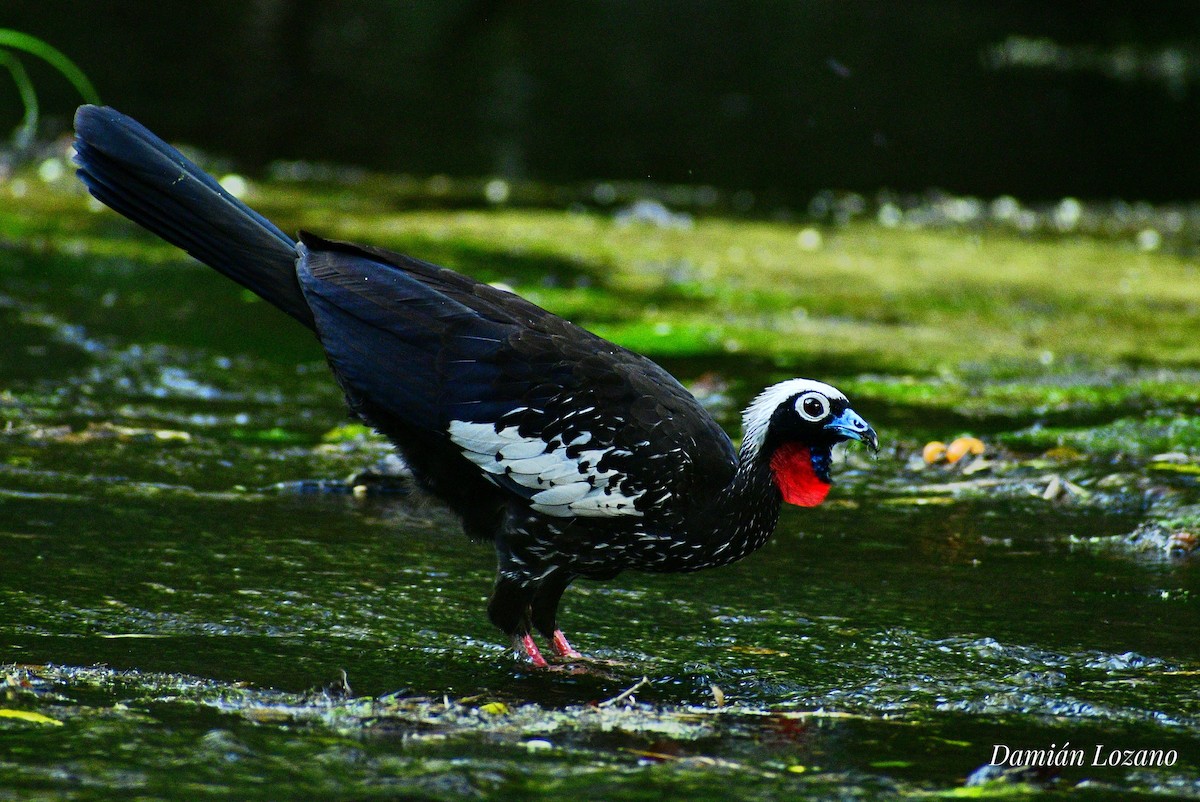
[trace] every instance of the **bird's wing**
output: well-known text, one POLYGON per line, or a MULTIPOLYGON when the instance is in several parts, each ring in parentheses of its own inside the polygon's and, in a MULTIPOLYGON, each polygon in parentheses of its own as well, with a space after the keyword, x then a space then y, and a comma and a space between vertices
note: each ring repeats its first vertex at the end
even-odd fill
POLYGON ((649 360, 617 346, 515 295, 445 269, 384 250, 331 242, 302 233, 297 275, 315 317, 319 336, 351 407, 384 432, 398 425, 441 436, 495 485, 527 500, 538 512, 561 517, 644 515, 673 498, 710 494, 729 482, 737 465, 731 442, 711 417, 673 377, 649 360))

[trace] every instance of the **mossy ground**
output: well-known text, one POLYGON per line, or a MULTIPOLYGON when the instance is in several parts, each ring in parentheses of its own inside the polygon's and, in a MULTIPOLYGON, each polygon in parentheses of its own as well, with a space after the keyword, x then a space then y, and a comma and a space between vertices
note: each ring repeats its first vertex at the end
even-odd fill
MULTIPOLYGON (((981 365, 991 373, 1045 372, 1037 367, 1200 366, 1200 341, 1194 329, 1200 310, 1200 272, 1194 260, 1167 249, 1147 253, 1129 239, 1043 233, 1023 235, 1001 227, 884 227, 868 219, 820 228, 813 237, 808 225, 698 217, 684 228, 623 220, 595 210, 562 211, 528 208, 433 208, 430 196, 403 195, 393 182, 365 179, 356 185, 251 184, 245 198, 289 232, 305 228, 329 237, 373 243, 418 256, 488 280, 505 282, 535 301, 632 348, 655 355, 715 356, 732 352, 771 359, 788 368, 843 364, 842 372, 930 375, 981 365)), ((160 263, 179 260, 177 251, 135 230, 108 211, 82 212, 88 205, 70 173, 54 170, 49 183, 31 174, 8 180, 0 213, 0 232, 10 243, 39 244, 63 253, 160 263)))

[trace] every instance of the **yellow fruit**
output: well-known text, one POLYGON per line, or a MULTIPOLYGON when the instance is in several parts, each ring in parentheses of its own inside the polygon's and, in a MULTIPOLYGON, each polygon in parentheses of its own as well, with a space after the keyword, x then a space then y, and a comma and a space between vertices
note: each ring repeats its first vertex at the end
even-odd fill
POLYGON ((932 464, 938 461, 946 455, 947 449, 946 444, 940 441, 933 441, 926 444, 922 452, 922 456, 926 464, 932 464))
POLYGON ((977 438, 968 436, 957 438, 946 448, 945 455, 946 460, 950 463, 955 463, 968 454, 977 455, 983 454, 986 448, 983 442, 977 438))

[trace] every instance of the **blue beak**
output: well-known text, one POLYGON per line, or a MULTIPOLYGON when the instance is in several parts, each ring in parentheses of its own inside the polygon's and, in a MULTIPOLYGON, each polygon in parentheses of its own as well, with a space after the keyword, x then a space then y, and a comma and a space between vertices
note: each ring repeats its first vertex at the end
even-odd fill
POLYGON ((878 453, 879 449, 877 433, 867 422, 851 409, 848 408, 830 422, 824 426, 824 429, 833 433, 843 439, 853 439, 862 442, 870 448, 873 452, 878 453))

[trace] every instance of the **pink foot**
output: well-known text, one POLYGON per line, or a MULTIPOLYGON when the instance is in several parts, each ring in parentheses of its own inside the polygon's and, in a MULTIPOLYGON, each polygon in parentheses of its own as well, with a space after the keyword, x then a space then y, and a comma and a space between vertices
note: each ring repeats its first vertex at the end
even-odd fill
POLYGON ((580 659, 584 656, 572 647, 561 630, 557 629, 553 632, 552 646, 558 656, 574 659, 580 659))
POLYGON ((548 664, 538 648, 531 635, 528 633, 516 639, 521 649, 522 648, 528 656, 534 667, 539 668, 546 668, 548 664))

